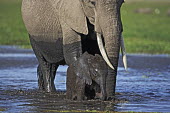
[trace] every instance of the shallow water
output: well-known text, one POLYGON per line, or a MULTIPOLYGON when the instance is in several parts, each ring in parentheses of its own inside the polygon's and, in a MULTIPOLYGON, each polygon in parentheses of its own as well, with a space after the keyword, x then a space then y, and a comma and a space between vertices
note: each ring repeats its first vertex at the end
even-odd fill
POLYGON ((37 82, 36 72, 37 62, 35 57, 31 50, 24 50, 11 47, 6 47, 2 46, 4 47, 0 47, 0 111, 9 112, 50 112, 48 111, 54 112, 66 110, 97 110, 101 111, 105 110, 116 111, 125 111, 148 112, 170 112, 170 57, 167 55, 128 55, 128 60, 129 68, 127 73, 122 66, 121 59, 120 61, 117 80, 116 95, 116 101, 107 102, 102 102, 98 100, 85 101, 81 102, 75 101, 70 101, 65 99, 66 81, 66 66, 61 66, 58 70, 55 82, 56 87, 58 91, 57 93, 46 93, 38 91, 37 82))

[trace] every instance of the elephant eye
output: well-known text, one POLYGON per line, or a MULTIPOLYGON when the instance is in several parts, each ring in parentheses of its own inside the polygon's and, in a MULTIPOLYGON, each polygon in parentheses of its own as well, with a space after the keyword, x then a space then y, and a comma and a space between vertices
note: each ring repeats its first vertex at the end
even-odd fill
POLYGON ((95 1, 91 1, 91 4, 95 6, 96 2, 95 1))
POLYGON ((96 0, 90 0, 91 3, 94 7, 96 4, 96 0))

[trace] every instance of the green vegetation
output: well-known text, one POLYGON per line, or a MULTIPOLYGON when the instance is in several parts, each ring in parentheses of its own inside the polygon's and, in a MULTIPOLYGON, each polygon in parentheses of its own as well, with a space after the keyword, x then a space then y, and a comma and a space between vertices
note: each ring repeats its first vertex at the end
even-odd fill
POLYGON ((28 34, 27 33, 24 25, 22 20, 21 11, 21 0, 0 0, 0 44, 3 45, 13 45, 28 46, 30 45, 29 42, 28 34))
POLYGON ((151 1, 147 0, 144 2, 145 1, 132 2, 128 2, 122 5, 122 19, 124 27, 124 31, 123 34, 125 38, 125 42, 127 51, 129 53, 139 53, 164 54, 170 54, 170 34, 168 33, 170 29, 170 16, 167 15, 167 12, 170 8, 170 1, 158 0, 160 1, 151 1), (147 14, 141 13, 135 13, 135 9, 136 10, 140 8, 149 8, 154 11, 152 12, 147 14))
MULTIPOLYGON (((126 49, 128 53, 141 53, 162 54, 170 54, 170 34, 168 33, 170 29, 170 16, 167 15, 167 12, 170 8, 170 1, 158 0, 160 1, 153 1, 141 0, 136 2, 134 1, 127 0, 127 1, 122 7, 122 19, 124 27, 124 31, 123 34, 125 39, 126 49), (149 8, 154 11, 152 12, 147 14, 141 13, 136 13, 133 11, 140 8, 149 8)), ((23 23, 20 10, 21 4, 21 0, 0 0, 0 44, 3 45, 19 45, 25 47, 30 47, 29 39, 23 23)))

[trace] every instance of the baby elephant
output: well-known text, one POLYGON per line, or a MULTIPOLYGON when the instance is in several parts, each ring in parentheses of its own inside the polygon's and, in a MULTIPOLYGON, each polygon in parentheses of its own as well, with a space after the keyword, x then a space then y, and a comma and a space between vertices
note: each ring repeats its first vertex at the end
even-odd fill
POLYGON ((66 95, 67 99, 80 100, 90 99, 99 98, 102 100, 105 100, 106 98, 106 83, 107 67, 106 63, 100 55, 94 55, 96 56, 91 55, 86 52, 76 61, 76 71, 74 70, 73 65, 69 66, 69 67, 67 71, 67 84, 66 82, 67 91, 66 95), (78 73, 75 73, 76 72, 78 73))

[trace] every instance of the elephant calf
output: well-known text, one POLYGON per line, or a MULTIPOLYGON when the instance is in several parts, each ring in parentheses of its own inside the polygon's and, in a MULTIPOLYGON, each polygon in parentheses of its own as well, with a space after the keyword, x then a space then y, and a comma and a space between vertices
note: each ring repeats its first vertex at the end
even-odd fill
POLYGON ((100 98, 101 100, 105 100, 106 98, 106 83, 107 67, 105 62, 101 56, 99 55, 94 55, 96 56, 91 55, 86 52, 76 61, 76 68, 73 68, 73 65, 70 65, 67 71, 67 81, 66 85, 67 87, 67 91, 66 95, 67 99, 80 100, 89 99, 100 98), (83 68, 82 70, 81 66, 79 65, 83 65, 83 68), (77 70, 74 70, 75 69, 77 70), (75 73, 76 72, 78 73, 75 73))

